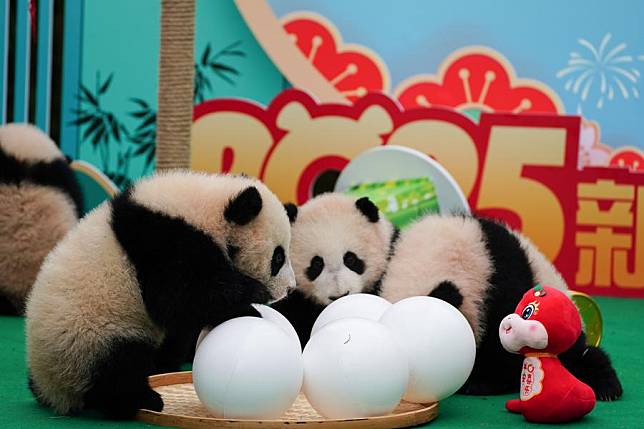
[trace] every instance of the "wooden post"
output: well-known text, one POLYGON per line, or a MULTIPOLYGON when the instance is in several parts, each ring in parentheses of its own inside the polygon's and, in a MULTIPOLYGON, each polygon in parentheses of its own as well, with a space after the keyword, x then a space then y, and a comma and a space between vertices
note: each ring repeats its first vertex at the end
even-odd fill
POLYGON ((193 107, 194 53, 195 0, 162 0, 160 43, 157 128, 157 145, 156 149, 157 161, 157 170, 177 168, 190 168, 190 137, 193 107))

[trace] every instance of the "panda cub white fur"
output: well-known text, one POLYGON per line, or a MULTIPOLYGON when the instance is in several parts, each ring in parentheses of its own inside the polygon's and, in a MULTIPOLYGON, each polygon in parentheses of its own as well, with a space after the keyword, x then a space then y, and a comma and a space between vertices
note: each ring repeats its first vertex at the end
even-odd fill
MULTIPOLYGON (((500 344, 498 327, 503 317, 513 312, 524 293, 539 282, 565 291, 568 287, 560 274, 541 252, 524 236, 495 221, 477 217, 428 215, 401 232, 382 283, 380 295, 393 303, 410 296, 431 296, 445 300, 459 309, 471 324, 477 343, 477 355, 473 371, 461 392, 471 394, 492 394, 509 392, 518 390, 522 356, 507 353, 500 344)), ((601 349, 586 346, 583 333, 573 348, 560 356, 564 364, 575 375, 594 389, 598 399, 615 399, 621 395, 622 387, 608 357, 601 349)))
POLYGON ((268 303, 282 298, 296 284, 289 260, 290 226, 285 208, 262 183, 249 178, 207 175, 187 172, 172 172, 146 179, 89 213, 47 257, 35 283, 26 311, 27 357, 31 388, 38 401, 63 414, 91 407, 117 418, 132 418, 140 407, 158 411, 164 407, 161 397, 148 386, 147 375, 168 365, 169 354, 183 347, 190 347, 194 334, 206 325, 214 326, 229 318, 244 315, 259 315, 250 303, 268 303))
POLYGON ((326 193, 312 199, 298 209, 291 205, 289 209, 294 219, 292 226, 291 258, 297 285, 296 291, 273 307, 285 315, 294 326, 304 347, 308 340, 314 321, 326 305, 347 294, 364 292, 375 293, 387 266, 390 248, 397 235, 394 226, 380 214, 376 206, 367 198, 356 199, 342 194, 326 193))
POLYGON ((79 186, 74 175, 65 158, 54 142, 43 132, 28 124, 9 124, 0 127, 0 314, 21 314, 28 294, 45 257, 67 232, 75 226, 82 211, 82 200, 79 186))

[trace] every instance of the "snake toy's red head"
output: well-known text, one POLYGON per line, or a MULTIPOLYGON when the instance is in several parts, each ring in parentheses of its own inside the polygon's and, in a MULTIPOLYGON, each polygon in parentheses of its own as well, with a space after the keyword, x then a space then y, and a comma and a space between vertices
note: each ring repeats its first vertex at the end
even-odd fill
POLYGON ((499 334, 502 345, 509 352, 522 354, 540 352, 545 353, 558 354, 567 350, 575 343, 582 331, 581 319, 577 308, 568 296, 564 292, 551 287, 538 285, 532 289, 526 292, 513 313, 505 317, 502 321, 499 328, 499 334))

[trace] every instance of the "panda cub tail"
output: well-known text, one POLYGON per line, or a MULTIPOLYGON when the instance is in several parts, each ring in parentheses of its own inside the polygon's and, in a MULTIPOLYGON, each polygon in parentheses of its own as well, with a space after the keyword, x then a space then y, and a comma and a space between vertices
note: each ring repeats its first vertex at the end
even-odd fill
POLYGON ((565 367, 577 378, 591 387, 595 393, 598 400, 605 401, 612 401, 617 399, 623 394, 623 389, 620 381, 608 355, 605 351, 600 348, 586 345, 586 338, 583 332, 573 347, 559 356, 565 367))

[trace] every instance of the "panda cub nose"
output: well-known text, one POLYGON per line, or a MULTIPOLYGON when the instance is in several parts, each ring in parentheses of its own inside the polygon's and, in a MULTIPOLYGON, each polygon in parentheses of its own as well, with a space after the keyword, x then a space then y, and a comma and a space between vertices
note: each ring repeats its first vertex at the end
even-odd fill
POLYGON ((347 292, 341 295, 331 296, 328 298, 332 301, 334 301, 338 299, 348 295, 349 293, 349 291, 347 291, 347 292))

